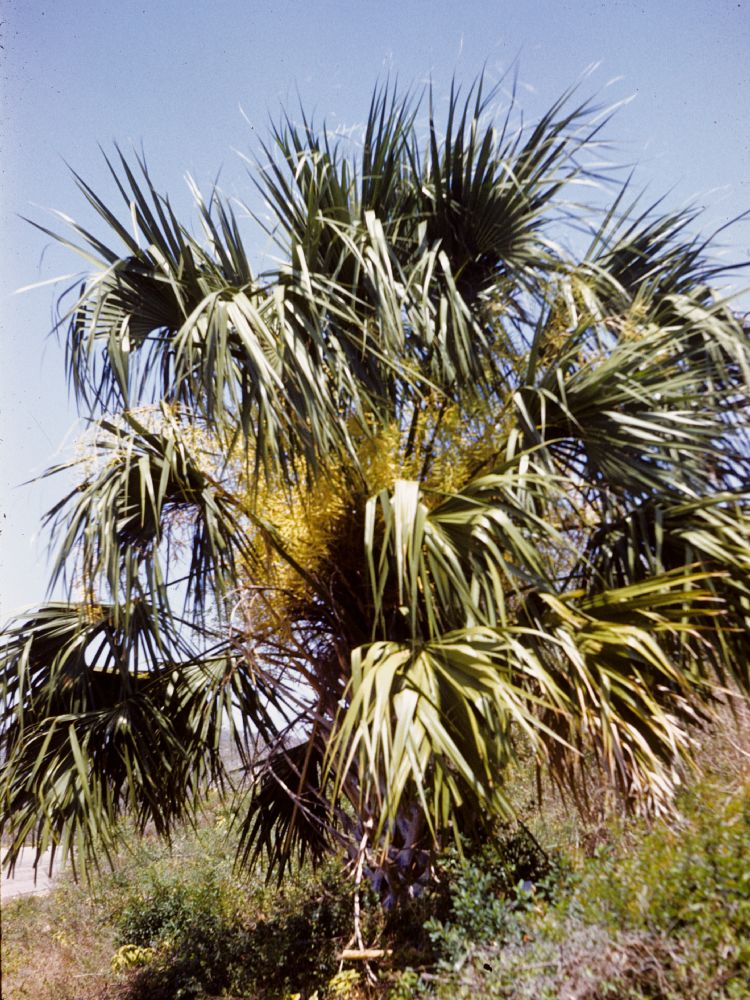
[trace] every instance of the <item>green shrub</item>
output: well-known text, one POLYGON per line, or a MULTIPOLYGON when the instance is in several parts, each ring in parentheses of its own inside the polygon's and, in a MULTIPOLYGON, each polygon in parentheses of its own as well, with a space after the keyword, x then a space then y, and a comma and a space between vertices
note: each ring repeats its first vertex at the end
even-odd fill
POLYGON ((387 1000, 412 1000, 412 998, 425 995, 427 991, 424 982, 416 971, 411 968, 406 968, 400 972, 386 994, 387 1000))
POLYGON ((337 955, 351 932, 351 891, 340 864, 330 864, 319 876, 305 870, 288 879, 277 892, 245 893, 234 883, 214 877, 201 868, 172 879, 152 876, 150 886, 140 888, 128 898, 117 915, 117 944, 154 949, 154 959, 130 975, 130 998, 196 998, 209 995, 250 993, 253 997, 277 997, 286 992, 323 990, 338 968, 337 955))
POLYGON ((509 941, 519 936, 523 924, 522 915, 540 898, 546 898, 554 881, 558 875, 559 863, 552 860, 524 827, 502 829, 461 859, 453 851, 441 865, 441 874, 448 887, 449 911, 447 918, 431 917, 425 925, 437 955, 443 965, 458 966, 474 947, 489 941, 509 941))
POLYGON ((171 884, 154 879, 152 891, 131 897, 122 910, 117 920, 117 940, 120 945, 132 944, 144 947, 153 947, 183 939, 201 927, 205 933, 211 934, 212 929, 226 922, 229 911, 225 897, 226 889, 210 877, 200 883, 178 881, 171 884))
POLYGON ((481 997, 515 1000, 553 1000, 566 995, 582 1000, 737 1000, 750 998, 750 785, 730 792, 704 781, 682 797, 678 820, 611 825, 606 843, 588 860, 567 867, 559 862, 542 864, 532 887, 514 880, 522 868, 512 862, 525 851, 509 850, 504 837, 488 842, 461 861, 454 855, 441 869, 447 896, 447 912, 426 921, 438 960, 438 978, 407 972, 393 986, 393 996, 420 995, 447 1000, 481 997))
POLYGON ((239 916, 237 892, 225 883, 203 873, 201 880, 180 880, 169 882, 154 878, 150 891, 139 891, 128 900, 117 917, 117 942, 121 947, 132 946, 154 950, 155 958, 133 977, 134 992, 143 996, 185 998, 198 997, 206 993, 215 994, 234 989, 245 975, 244 967, 248 954, 249 935, 239 916))
POLYGON ((254 923, 250 939, 250 959, 258 987, 282 980, 285 989, 292 991, 304 988, 310 991, 323 988, 338 970, 338 954, 350 935, 352 927, 352 906, 351 887, 340 863, 328 865, 318 877, 304 871, 275 895, 273 908, 265 918, 254 923))
POLYGON ((750 997, 750 785, 730 797, 709 783, 696 786, 681 802, 682 817, 675 823, 660 823, 632 843, 620 842, 590 863, 568 905, 569 911, 589 923, 603 924, 614 931, 627 930, 658 935, 676 943, 683 955, 685 970, 715 984, 714 992, 705 994, 718 997, 750 997))

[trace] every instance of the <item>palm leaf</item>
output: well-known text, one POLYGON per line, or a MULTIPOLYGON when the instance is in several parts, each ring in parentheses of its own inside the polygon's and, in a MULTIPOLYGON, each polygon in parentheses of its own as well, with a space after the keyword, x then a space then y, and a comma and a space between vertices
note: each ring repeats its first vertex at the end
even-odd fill
POLYGON ((265 732, 270 721, 264 703, 274 696, 268 690, 261 699, 262 683, 250 683, 246 667, 220 645, 188 645, 184 627, 163 611, 135 601, 126 615, 111 605, 52 604, 41 607, 33 617, 19 621, 6 632, 2 649, 3 717, 0 731, 4 758, 0 788, 3 805, 3 831, 7 839, 6 862, 13 866, 27 838, 31 837, 39 857, 48 846, 89 866, 103 849, 107 857, 118 840, 118 818, 126 808, 141 830, 150 821, 162 835, 169 835, 176 821, 194 813, 211 783, 224 780, 224 765, 220 750, 220 735, 240 704, 246 721, 265 732))

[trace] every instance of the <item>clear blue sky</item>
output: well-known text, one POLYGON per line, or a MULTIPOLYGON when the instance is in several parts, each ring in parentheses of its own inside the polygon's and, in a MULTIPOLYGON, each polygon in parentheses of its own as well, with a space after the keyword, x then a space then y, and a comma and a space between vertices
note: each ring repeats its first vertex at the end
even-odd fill
MULTIPOLYGON (((46 583, 45 542, 36 536, 41 515, 55 501, 64 483, 18 487, 54 461, 76 418, 66 396, 62 349, 47 337, 55 291, 50 287, 19 296, 11 294, 18 287, 78 270, 80 264, 18 218, 19 213, 49 225, 48 208, 57 208, 84 222, 89 217, 64 164, 69 163, 98 190, 111 191, 97 145, 143 143, 153 177, 185 214, 190 203, 182 177, 187 170, 207 189, 221 168, 221 187, 229 193, 248 198, 252 189, 238 151, 248 153, 282 103, 295 108, 297 93, 334 127, 362 121, 374 82, 388 73, 406 84, 431 79, 443 95, 453 76, 470 82, 485 64, 491 81, 519 61, 519 97, 528 118, 535 116, 593 63, 600 64, 581 89, 610 101, 634 97, 618 114, 606 133, 620 144, 621 160, 640 163, 637 179, 654 195, 670 191, 669 202, 677 207, 690 199, 708 207, 703 226, 711 229, 750 208, 750 0, 515 0, 463 0, 382 0, 378 3, 336 0, 213 0, 152 0, 84 3, 67 0, 5 0, 0 35, 2 64, 0 318, 0 619, 42 598, 46 583)), ((724 236, 732 258, 750 258, 750 223, 741 223, 724 236)))

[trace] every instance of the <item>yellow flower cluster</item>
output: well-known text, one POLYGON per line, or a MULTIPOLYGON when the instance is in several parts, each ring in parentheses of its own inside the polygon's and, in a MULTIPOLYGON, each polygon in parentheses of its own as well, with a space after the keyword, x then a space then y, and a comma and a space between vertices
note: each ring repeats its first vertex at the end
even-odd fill
MULTIPOLYGON (((277 613, 289 602, 304 601, 309 595, 309 586, 304 577, 314 578, 332 565, 334 551, 340 553, 343 539, 361 540, 365 505, 369 498, 391 488, 398 479, 420 480, 427 492, 426 503, 435 504, 443 494, 459 490, 472 476, 488 471, 498 450, 498 428, 487 420, 454 405, 427 405, 418 413, 411 432, 393 422, 360 439, 357 446, 358 470, 344 460, 333 462, 315 479, 302 477, 294 484, 263 476, 251 483, 246 476, 242 488, 244 502, 271 528, 278 545, 290 559, 284 559, 274 547, 265 544, 262 531, 258 531, 255 553, 263 568, 263 584, 277 589, 272 602, 277 613), (292 561, 304 571, 304 575, 293 568, 292 561)), ((248 566, 248 577, 254 575, 248 566)))

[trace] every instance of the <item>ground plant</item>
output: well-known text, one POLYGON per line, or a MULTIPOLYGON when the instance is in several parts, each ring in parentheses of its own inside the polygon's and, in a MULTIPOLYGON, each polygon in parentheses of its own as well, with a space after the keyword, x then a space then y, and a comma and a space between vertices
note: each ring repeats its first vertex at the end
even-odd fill
POLYGON ((464 844, 463 857, 450 850, 442 860, 439 880, 419 898, 387 913, 373 891, 362 900, 365 934, 383 948, 375 982, 370 984, 360 961, 341 962, 340 955, 349 938, 352 889, 345 856, 330 861, 315 874, 308 864, 286 877, 281 888, 261 873, 238 875, 226 853, 226 835, 214 812, 197 827, 178 830, 171 851, 158 837, 127 830, 114 868, 87 884, 63 877, 53 895, 19 900, 3 907, 3 995, 12 1000, 139 1000, 218 997, 269 1000, 349 998, 353 1000, 476 997, 516 1000, 644 1000, 737 1000, 750 992, 750 883, 750 778, 746 767, 738 774, 714 773, 693 782, 677 799, 677 813, 668 820, 610 818, 595 850, 572 847, 571 823, 584 835, 588 826, 574 813, 528 815, 536 832, 501 825, 478 844, 464 844))

